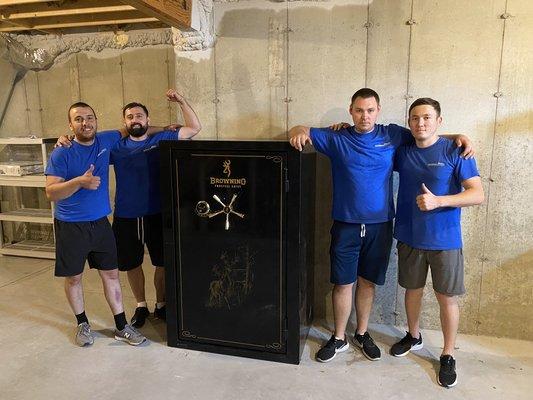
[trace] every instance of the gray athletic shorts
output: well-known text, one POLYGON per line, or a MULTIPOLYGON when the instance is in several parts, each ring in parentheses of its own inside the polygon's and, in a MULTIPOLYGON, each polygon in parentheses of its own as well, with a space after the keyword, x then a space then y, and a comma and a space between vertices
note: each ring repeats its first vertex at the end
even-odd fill
POLYGON ((428 270, 430 266, 434 291, 439 293, 452 296, 465 294, 464 279, 464 266, 462 249, 446 250, 429 250, 415 249, 404 243, 398 242, 397 247, 398 251, 399 281, 400 286, 407 289, 417 289, 425 286, 428 270))

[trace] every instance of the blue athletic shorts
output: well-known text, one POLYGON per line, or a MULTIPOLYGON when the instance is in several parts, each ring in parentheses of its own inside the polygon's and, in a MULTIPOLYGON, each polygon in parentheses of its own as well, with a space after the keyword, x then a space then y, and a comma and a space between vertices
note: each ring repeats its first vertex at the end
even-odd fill
POLYGON ((382 223, 368 224, 349 223, 334 221, 331 231, 330 262, 331 266, 331 273, 330 280, 332 284, 341 285, 354 283, 359 276, 378 285, 384 285, 385 277, 388 266, 392 243, 392 221, 382 223))

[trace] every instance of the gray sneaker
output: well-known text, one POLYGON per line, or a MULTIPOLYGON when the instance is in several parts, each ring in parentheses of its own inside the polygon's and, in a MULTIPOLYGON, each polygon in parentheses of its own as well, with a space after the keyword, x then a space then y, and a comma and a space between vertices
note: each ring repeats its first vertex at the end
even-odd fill
POLYGON ((76 344, 82 347, 86 346, 87 345, 92 345, 94 342, 94 338, 91 331, 90 326, 87 322, 82 322, 84 323, 79 324, 77 330, 76 336, 75 338, 76 344))
POLYGON ((115 332, 115 339, 121 341, 127 342, 128 344, 136 346, 142 344, 147 339, 143 335, 132 326, 127 324, 124 329, 120 331, 116 329, 115 332))

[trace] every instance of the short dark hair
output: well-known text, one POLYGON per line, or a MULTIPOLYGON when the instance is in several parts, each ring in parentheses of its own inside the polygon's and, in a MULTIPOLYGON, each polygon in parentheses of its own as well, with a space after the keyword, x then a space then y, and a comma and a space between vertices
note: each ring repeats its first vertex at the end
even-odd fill
POLYGON ((138 107, 142 108, 146 114, 147 118, 149 115, 149 114, 148 110, 146 106, 140 103, 136 102, 132 102, 127 104, 123 107, 122 113, 123 111, 123 117, 125 117, 125 112, 129 109, 133 108, 138 107))
POLYGON ((76 102, 69 107, 67 115, 69 123, 71 121, 70 118, 70 111, 75 108, 83 107, 86 108, 90 108, 95 116, 96 119, 96 114, 94 110, 91 106, 86 103, 82 102, 76 102))
POLYGON ((356 98, 360 97, 364 99, 370 98, 374 97, 375 98, 378 105, 380 104, 380 100, 379 96, 375 90, 368 88, 363 88, 358 90, 357 90, 352 97, 351 102, 352 105, 356 98))
POLYGON ((441 109, 440 104, 439 102, 431 98, 425 97, 427 98, 419 98, 417 99, 410 105, 409 110, 409 115, 410 117, 411 110, 416 107, 422 105, 428 105, 432 107, 433 107, 437 114, 437 117, 440 117, 441 113, 441 109))

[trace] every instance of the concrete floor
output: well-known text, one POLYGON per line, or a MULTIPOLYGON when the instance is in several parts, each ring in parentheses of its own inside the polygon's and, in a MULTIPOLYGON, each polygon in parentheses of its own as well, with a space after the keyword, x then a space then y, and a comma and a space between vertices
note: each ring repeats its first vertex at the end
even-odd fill
MULTIPOLYGON (((62 280, 53 277, 53 261, 0 256, 0 400, 29 399, 240 399, 432 399, 531 399, 533 390, 533 342, 464 335, 459 335, 457 352, 459 381, 457 387, 447 390, 437 385, 435 377, 441 346, 441 334, 437 331, 423 331, 426 348, 401 359, 385 354, 379 362, 370 362, 357 350, 352 348, 327 364, 320 364, 312 359, 320 343, 329 337, 325 323, 315 325, 307 342, 301 364, 297 366, 170 348, 165 345, 165 324, 151 319, 142 330, 152 342, 136 348, 114 340, 112 335, 113 319, 104 299, 99 279, 94 271, 88 272, 85 278, 86 311, 96 335, 95 345, 82 349, 74 345, 75 321, 64 296, 62 280)), ((404 333, 401 328, 373 325, 374 337, 384 352, 404 333)), ((123 290, 128 319, 135 305, 128 286, 123 290)), ((153 307, 153 290, 149 290, 149 304, 153 307)), ((150 281, 152 268, 146 268, 150 281)))

